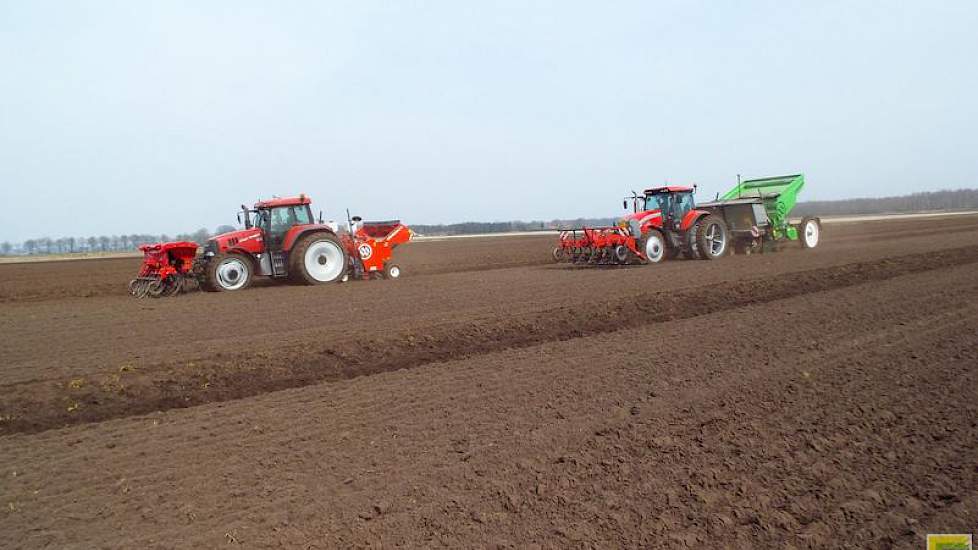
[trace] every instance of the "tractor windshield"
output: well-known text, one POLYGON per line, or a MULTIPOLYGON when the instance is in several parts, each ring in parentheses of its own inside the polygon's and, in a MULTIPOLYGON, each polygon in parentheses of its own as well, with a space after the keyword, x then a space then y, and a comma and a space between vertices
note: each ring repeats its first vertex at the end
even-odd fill
POLYGON ((676 220, 681 220, 687 212, 694 208, 692 193, 688 192, 660 192, 650 194, 646 196, 646 210, 660 210, 664 217, 676 220))
POLYGON ((646 211, 653 210, 661 210, 664 212, 668 212, 672 207, 672 195, 669 193, 654 193, 646 196, 646 202, 645 209, 646 211))

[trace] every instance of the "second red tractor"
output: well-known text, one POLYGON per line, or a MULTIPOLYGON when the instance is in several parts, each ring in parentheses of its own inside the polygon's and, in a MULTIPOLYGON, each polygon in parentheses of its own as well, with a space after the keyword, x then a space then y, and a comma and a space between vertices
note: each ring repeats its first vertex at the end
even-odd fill
POLYGON ((642 196, 635 194, 622 205, 628 209, 628 200, 632 201, 632 211, 619 220, 616 226, 561 231, 558 246, 553 250, 554 260, 578 263, 607 264, 655 263, 683 253, 693 258, 714 259, 725 255, 728 244, 728 230, 723 218, 710 211, 696 208, 693 198, 694 188, 673 186, 647 189, 642 196))

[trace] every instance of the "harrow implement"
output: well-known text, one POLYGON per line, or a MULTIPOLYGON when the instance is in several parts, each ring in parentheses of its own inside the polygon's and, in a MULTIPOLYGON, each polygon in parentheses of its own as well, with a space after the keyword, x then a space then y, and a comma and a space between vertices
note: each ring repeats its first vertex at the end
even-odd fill
POLYGON ((635 239, 622 227, 586 227, 578 229, 572 229, 561 231, 559 237, 558 245, 553 251, 553 257, 555 261, 576 264, 607 265, 622 265, 644 263, 647 259, 636 247, 635 239))
POLYGON ((195 272, 195 257, 198 246, 195 242, 180 241, 139 246, 144 255, 143 262, 138 276, 129 282, 128 290, 131 295, 138 298, 150 297, 155 298, 166 297, 199 289, 198 276, 195 272))

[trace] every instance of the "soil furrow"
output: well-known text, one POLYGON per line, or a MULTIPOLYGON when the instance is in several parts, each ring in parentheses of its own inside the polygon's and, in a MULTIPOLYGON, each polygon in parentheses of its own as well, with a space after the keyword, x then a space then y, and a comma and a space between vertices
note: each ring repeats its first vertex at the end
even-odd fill
POLYGON ((969 529, 976 517, 967 497, 976 488, 974 371, 978 285, 973 264, 938 269, 630 329, 262 395, 252 398, 2 439, 0 501, 9 508, 0 518, 9 547, 216 547, 233 543, 255 547, 478 547, 490 540, 504 547, 674 548, 718 545, 729 548, 923 547, 922 532, 969 529))
POLYGON ((61 426, 84 423, 248 397, 267 392, 415 367, 436 361, 473 356, 513 348, 616 331, 621 329, 688 318, 726 310, 911 274, 978 262, 978 245, 784 274, 777 277, 726 282, 723 286, 692 287, 668 292, 644 292, 632 297, 582 303, 577 307, 561 307, 504 319, 496 317, 474 322, 446 323, 385 335, 376 335, 332 342, 307 342, 270 351, 220 354, 189 363, 159 364, 133 372, 113 372, 79 384, 72 380, 16 385, 0 397, 0 434, 33 433, 61 426))

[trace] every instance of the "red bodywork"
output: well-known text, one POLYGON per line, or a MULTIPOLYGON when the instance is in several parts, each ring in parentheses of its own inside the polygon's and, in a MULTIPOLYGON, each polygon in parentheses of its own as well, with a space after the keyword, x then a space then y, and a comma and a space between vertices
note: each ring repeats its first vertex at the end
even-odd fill
POLYGON ((344 234, 342 240, 351 258, 358 259, 362 264, 362 278, 368 278, 373 273, 382 273, 391 257, 393 249, 397 246, 409 241, 412 233, 408 227, 396 221, 364 222, 358 226, 353 235, 344 234))
POLYGON ((255 203, 255 209, 264 208, 270 208, 282 206, 286 206, 307 205, 311 204, 311 199, 307 196, 301 193, 299 196, 293 197, 275 198, 255 203))
POLYGON ((410 240, 412 234, 409 228, 397 221, 360 223, 356 225, 353 234, 337 233, 335 225, 298 222, 313 220, 309 197, 300 195, 295 197, 276 198, 255 203, 253 211, 242 207, 246 216, 257 215, 256 226, 216 235, 207 242, 201 257, 195 257, 199 244, 192 242, 172 242, 141 246, 145 256, 138 277, 130 282, 129 291, 135 296, 166 296, 197 287, 208 278, 208 261, 220 254, 238 254, 250 260, 251 274, 279 277, 288 276, 289 254, 302 237, 311 233, 327 233, 339 240, 347 256, 344 268, 349 276, 356 278, 369 278, 374 275, 396 278, 400 271, 387 270, 393 248, 410 240), (278 224, 274 233, 267 233, 274 223, 278 224), (276 213, 285 217, 284 221, 280 218, 275 222, 276 213))
POLYGON ((198 245, 197 243, 184 241, 172 242, 142 245, 138 248, 145 254, 139 275, 140 278, 151 278, 159 280, 165 280, 169 277, 177 274, 182 275, 191 272, 198 245))
MULTIPOLYGON (((609 253, 619 246, 625 247, 631 256, 642 261, 646 260, 645 254, 639 247, 639 240, 651 230, 686 232, 696 224, 700 217, 709 213, 703 210, 691 209, 684 213, 678 227, 664 227, 665 221, 661 210, 655 209, 629 213, 620 219, 617 226, 575 229, 560 232, 558 245, 554 253, 555 259, 560 260, 585 261, 602 263, 602 259, 608 259, 609 253)), ((692 187, 675 186, 659 187, 645 190, 645 196, 658 193, 681 193, 694 191, 692 187)), ((626 260, 619 259, 611 263, 630 263, 626 260)))
MULTIPOLYGON (((367 277, 373 273, 382 273, 391 257, 393 248, 409 240, 411 236, 410 230, 398 221, 366 222, 359 224, 353 235, 336 233, 329 225, 313 223, 292 225, 282 236, 280 245, 276 249, 288 254, 299 239, 310 232, 327 232, 340 238, 350 258, 360 262, 353 274, 367 277)), ((268 251, 263 230, 257 227, 225 233, 212 238, 216 252, 244 254, 253 257, 268 251)), ((293 206, 306 206, 311 204, 310 198, 304 194, 294 197, 278 198, 256 202, 253 209, 259 210, 293 206)))

